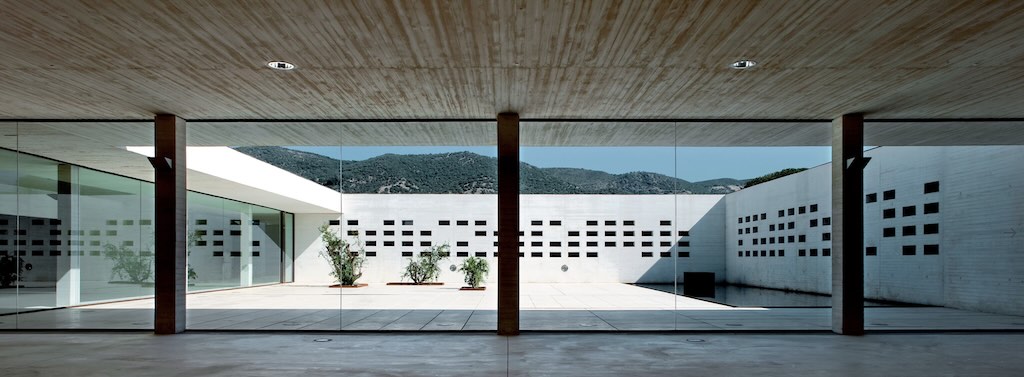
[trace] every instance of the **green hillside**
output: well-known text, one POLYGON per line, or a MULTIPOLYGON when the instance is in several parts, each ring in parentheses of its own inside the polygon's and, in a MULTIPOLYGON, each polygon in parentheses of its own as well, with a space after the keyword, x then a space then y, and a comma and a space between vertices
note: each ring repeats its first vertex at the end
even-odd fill
MULTIPOLYGON (((339 175, 339 161, 330 157, 278 147, 238 147, 236 150, 330 188, 337 190, 340 182, 344 192, 355 193, 467 193, 496 194, 496 180, 497 162, 494 158, 467 152, 413 155, 387 154, 361 161, 342 161, 339 175)), ((744 181, 726 178, 697 182, 692 182, 651 172, 635 172, 615 174, 592 170, 569 168, 539 168, 522 162, 521 167, 521 192, 525 194, 670 194, 675 192, 694 194, 723 194, 741 189, 744 181)))

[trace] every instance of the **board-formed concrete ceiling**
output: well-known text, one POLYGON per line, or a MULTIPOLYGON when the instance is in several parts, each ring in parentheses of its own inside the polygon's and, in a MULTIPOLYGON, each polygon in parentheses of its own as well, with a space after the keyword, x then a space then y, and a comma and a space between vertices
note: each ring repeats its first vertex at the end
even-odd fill
POLYGON ((860 0, 848 1, 718 0, 696 1, 418 1, 108 0, 102 1, 12 0, 0 7, 0 118, 151 119, 154 113, 172 113, 187 119, 492 119, 500 111, 518 111, 523 118, 695 119, 700 118, 801 120, 834 118, 844 113, 865 112, 869 119, 920 118, 1023 118, 1024 110, 1024 1, 860 0), (287 60, 299 66, 292 72, 273 71, 264 65, 270 60, 287 60), (733 70, 727 66, 736 59, 752 59, 761 63, 752 70, 733 70))

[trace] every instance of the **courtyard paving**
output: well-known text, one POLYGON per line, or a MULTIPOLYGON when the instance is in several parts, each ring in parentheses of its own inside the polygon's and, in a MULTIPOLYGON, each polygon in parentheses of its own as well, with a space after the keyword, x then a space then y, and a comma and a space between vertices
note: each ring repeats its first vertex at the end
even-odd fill
MULTIPOLYGON (((496 329, 496 290, 478 291, 460 291, 455 286, 388 286, 376 283, 364 288, 344 289, 287 284, 188 294, 187 328, 191 330, 332 331, 492 331, 496 329)), ((625 284, 607 283, 575 284, 523 284, 521 291, 521 329, 529 330, 614 331, 729 331, 733 332, 775 330, 794 331, 829 331, 831 321, 829 308, 738 308, 625 284)), ((0 316, 0 329, 152 329, 153 299, 141 299, 14 315, 0 316)), ((866 309, 866 327, 870 330, 1024 330, 1024 317, 984 313, 938 307, 873 307, 866 309)))

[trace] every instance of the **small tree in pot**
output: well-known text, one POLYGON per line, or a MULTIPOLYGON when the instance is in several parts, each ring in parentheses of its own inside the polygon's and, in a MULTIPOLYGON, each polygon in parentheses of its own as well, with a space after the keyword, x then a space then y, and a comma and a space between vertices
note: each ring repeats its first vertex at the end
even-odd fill
POLYGON ((489 272, 489 267, 487 262, 484 258, 470 257, 466 258, 458 270, 465 274, 464 281, 471 288, 476 289, 481 288, 484 279, 489 272))
POLYGON ((352 251, 353 245, 341 238, 334 232, 330 229, 328 225, 324 224, 319 229, 325 248, 320 254, 331 263, 332 270, 329 274, 342 286, 352 286, 356 285, 356 281, 362 276, 362 266, 366 262, 365 251, 358 240, 354 243, 358 250, 352 251))
POLYGON ((426 249, 417 257, 409 259, 409 263, 406 266, 402 278, 408 278, 415 284, 423 284, 435 280, 439 275, 440 271, 439 262, 447 258, 449 254, 450 247, 447 243, 435 246, 426 249))

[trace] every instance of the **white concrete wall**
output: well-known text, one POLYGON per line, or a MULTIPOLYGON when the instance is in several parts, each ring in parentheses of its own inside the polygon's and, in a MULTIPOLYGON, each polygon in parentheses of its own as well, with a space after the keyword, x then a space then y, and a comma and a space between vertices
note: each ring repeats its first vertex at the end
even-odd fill
MULTIPOLYGON (((868 153, 873 159, 865 170, 865 194, 877 193, 877 203, 865 203, 865 247, 877 247, 878 256, 865 256, 865 296, 932 305, 947 305, 944 297, 943 270, 944 260, 948 254, 967 251, 942 248, 940 237, 950 230, 942 222, 943 212, 940 203, 940 213, 923 215, 923 204, 930 202, 940 202, 944 192, 923 194, 923 185, 927 182, 939 181, 941 186, 960 173, 961 168, 943 158, 952 148, 925 147, 913 148, 886 147, 873 150, 868 153), (923 234, 923 224, 940 223, 940 234, 928 235, 923 234), (923 255, 923 244, 940 244, 940 255, 923 255), (903 207, 915 206, 915 216, 903 216, 903 207), (906 225, 914 227, 916 235, 904 237, 903 230, 906 225), (915 255, 903 255, 902 248, 904 246, 915 246, 915 255), (883 218, 883 212, 887 209, 895 210, 895 218, 883 218), (895 236, 883 237, 883 228, 894 228, 895 236), (895 198, 886 200, 883 193, 888 190, 895 190, 895 198)), ((978 158, 984 158, 985 149, 978 149, 978 158)), ((954 237, 970 236, 966 234, 949 234, 954 237)))
MULTIPOLYGON (((1024 228, 1024 161, 1024 146, 956 146, 956 148, 923 148, 879 149, 877 154, 883 161, 876 166, 880 191, 896 189, 896 198, 890 206, 880 199, 883 208, 897 208, 898 220, 882 226, 897 226, 897 236, 902 225, 915 224, 919 235, 915 237, 882 238, 879 248, 879 254, 890 258, 878 260, 882 294, 900 294, 904 297, 921 296, 930 302, 941 302, 948 306, 1024 315, 1024 238, 1016 234, 1024 228), (940 192, 924 195, 923 182, 940 181, 940 192), (939 235, 921 235, 924 223, 939 223, 939 235), (921 255, 925 244, 939 244, 939 255, 921 255), (939 213, 923 214, 922 207, 924 203, 939 203, 939 213), (917 216, 902 217, 902 206, 916 205, 917 216), (917 255, 903 256, 899 249, 904 245, 915 245, 917 255)), ((889 222, 876 212, 871 217, 889 222)), ((865 218, 871 213, 869 207, 865 211, 865 218)))
MULTIPOLYGON (((877 194, 877 202, 865 204, 865 247, 877 247, 877 256, 865 256, 865 296, 874 298, 1012 314, 1024 314, 1024 238, 1016 234, 1024 229, 1024 178, 1024 146, 994 147, 888 147, 871 150, 865 154, 873 158, 865 171, 865 194, 877 194), (936 181, 940 184, 939 192, 924 194, 924 183, 936 181), (924 214, 926 203, 939 203, 939 213, 924 214), (924 255, 925 245, 939 245, 938 255, 924 255), (925 224, 938 224, 938 234, 924 234, 925 224), (894 218, 882 218, 886 209, 896 210, 894 218), (904 255, 903 246, 913 246, 915 255, 904 255), (883 237, 884 228, 894 228, 895 236, 883 237), (895 199, 886 200, 883 193, 895 189, 895 199), (904 207, 914 207, 914 215, 904 216, 904 207), (904 227, 913 227, 915 235, 904 235, 904 227)), ((726 260, 727 280, 731 283, 826 293, 830 292, 831 258, 821 256, 821 249, 831 247, 819 237, 831 229, 820 225, 821 218, 830 216, 830 165, 824 165, 726 196, 727 237, 726 260), (753 238, 806 234, 805 243, 753 245, 753 238), (785 257, 740 257, 737 253, 756 250, 785 249, 785 257), (818 204, 819 212, 788 216, 788 209, 818 204), (795 230, 767 232, 770 224, 786 223, 795 221, 795 230), (739 223, 737 218, 766 213, 768 219, 739 223), (818 249, 818 256, 798 257, 798 250, 818 249), (737 230, 757 226, 759 232, 740 235, 737 230), (808 221, 817 218, 820 226, 811 229, 808 221), (778 217, 779 209, 787 210, 787 216, 778 217)))
POLYGON ((822 219, 831 217, 830 198, 830 170, 826 165, 801 173, 792 175, 746 189, 726 196, 726 243, 725 254, 727 277, 729 283, 821 293, 829 293, 831 288, 830 258, 821 256, 824 249, 831 249, 831 241, 822 241, 822 235, 831 232, 831 227, 822 225, 822 219), (818 222, 817 227, 810 227, 811 218, 818 222), (809 256, 811 249, 815 249, 818 257, 809 256), (804 250, 807 256, 799 257, 799 250, 804 250), (811 212, 811 205, 817 205, 817 211, 811 212), (779 217, 779 210, 785 211, 783 216, 779 217), (788 214, 790 208, 794 209, 793 215, 788 214), (761 214, 765 214, 765 220, 760 220, 761 214), (761 251, 765 251, 766 257, 761 257, 761 251), (800 206, 804 207, 804 213, 800 213, 800 206), (779 243, 778 237, 783 237, 783 242, 779 243), (802 235, 806 241, 799 242, 802 235), (790 230, 790 222, 795 226, 790 230), (785 251, 781 257, 779 250, 785 251), (778 230, 780 225, 786 229, 778 230), (770 256, 774 250, 775 256, 770 256))
MULTIPOLYGON (((521 279, 525 282, 671 282, 685 271, 714 271, 720 280, 724 280, 722 217, 725 209, 720 195, 643 196, 611 195, 525 195, 520 198, 522 242, 521 279), (661 252, 688 252, 690 257, 662 257, 661 252), (690 231, 690 236, 680 237, 678 231, 690 231), (586 221, 599 221, 597 226, 588 226, 586 221), (580 231, 580 236, 568 236, 571 231, 580 231), (689 242, 689 246, 679 247, 678 241, 689 242), (633 226, 623 225, 626 220, 635 221, 633 226), (587 252, 596 252, 598 257, 587 257, 587 252), (598 232, 596 236, 587 236, 587 231, 598 232), (552 220, 561 221, 561 225, 551 225, 552 220), (626 231, 634 231, 634 236, 625 236, 626 231), (580 242, 578 247, 570 246, 570 242, 580 242), (541 221, 543 225, 532 225, 532 221, 541 221), (661 225, 662 220, 669 221, 671 225, 661 225), (644 231, 652 232, 650 236, 642 236, 644 231), (604 225, 613 219, 616 225, 604 225), (562 256, 551 257, 552 251, 562 256), (579 257, 569 257, 576 251, 579 257)), ((450 271, 450 265, 458 266, 465 257, 458 257, 459 252, 484 254, 492 269, 488 281, 495 282, 496 260, 494 256, 497 225, 495 195, 395 195, 345 194, 343 200, 342 234, 358 230, 362 243, 377 242, 364 248, 378 254, 368 259, 361 282, 388 282, 400 280, 402 270, 408 259, 401 252, 417 253, 426 248, 422 243, 451 245, 452 257, 442 263, 441 282, 462 283, 462 273, 450 271), (383 226, 385 220, 395 220, 394 226, 383 226), (413 226, 402 225, 402 220, 413 220, 413 226), (440 220, 450 220, 449 226, 438 225, 440 220), (395 236, 385 236, 384 231, 395 231, 395 236), (357 220, 359 225, 348 225, 349 220, 357 220), (457 225, 460 220, 467 221, 469 225, 457 225), (366 231, 377 231, 376 235, 368 236, 366 231), (394 242, 394 246, 384 246, 386 241, 394 242), (413 231, 412 235, 403 235, 402 231, 413 231), (412 242, 412 246, 403 246, 403 242, 412 242), (481 220, 486 225, 475 225, 481 220)), ((331 219, 330 215, 296 214, 296 283, 322 284, 330 282, 326 261, 319 255, 322 246, 315 231, 317 226, 331 219)))
POLYGON ((329 274, 331 270, 328 261, 319 254, 324 248, 317 228, 328 221, 340 219, 337 214, 295 214, 294 229, 294 248, 295 252, 294 267, 294 283, 299 284, 328 285, 335 283, 329 274))

